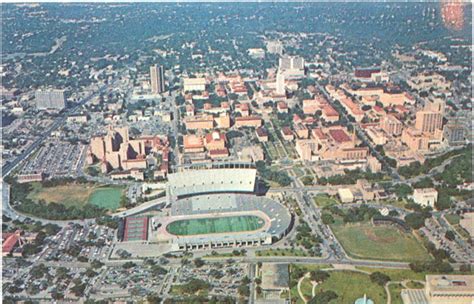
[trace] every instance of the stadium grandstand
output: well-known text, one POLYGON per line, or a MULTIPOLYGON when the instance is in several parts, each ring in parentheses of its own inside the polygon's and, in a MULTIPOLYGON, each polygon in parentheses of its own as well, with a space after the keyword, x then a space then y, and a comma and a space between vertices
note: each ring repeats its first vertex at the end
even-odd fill
POLYGON ((281 204, 264 196, 257 196, 255 190, 257 171, 253 165, 246 163, 215 163, 197 167, 184 167, 168 175, 167 195, 169 210, 150 218, 148 241, 162 244, 166 243, 170 245, 172 251, 194 250, 227 247, 239 247, 268 245, 284 237, 291 229, 293 225, 293 218, 289 211, 281 204))
POLYGON ((209 166, 189 167, 184 167, 179 171, 168 175, 167 193, 169 202, 188 196, 211 193, 254 193, 257 170, 249 164, 245 163, 221 164, 217 163, 209 166))

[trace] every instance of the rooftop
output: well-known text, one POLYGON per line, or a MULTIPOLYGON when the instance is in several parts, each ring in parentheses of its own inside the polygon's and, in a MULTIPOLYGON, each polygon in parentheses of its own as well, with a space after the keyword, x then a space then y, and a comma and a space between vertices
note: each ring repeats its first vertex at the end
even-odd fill
POLYGON ((330 129, 329 132, 330 136, 337 142, 340 143, 352 141, 350 137, 344 130, 340 129, 330 129))
POLYGON ((263 290, 287 289, 289 286, 289 277, 288 264, 264 263, 262 266, 262 282, 261 286, 263 290))

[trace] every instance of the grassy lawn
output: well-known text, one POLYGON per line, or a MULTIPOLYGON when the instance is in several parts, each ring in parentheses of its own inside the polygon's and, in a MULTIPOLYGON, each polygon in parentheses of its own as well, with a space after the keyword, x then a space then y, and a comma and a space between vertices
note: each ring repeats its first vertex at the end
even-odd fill
POLYGON ((312 297, 312 293, 313 285, 311 281, 307 278, 306 278, 302 281, 301 286, 301 290, 303 295, 305 296, 306 300, 310 300, 312 297))
POLYGON ((89 197, 88 202, 92 204, 96 205, 102 208, 107 209, 114 210, 120 207, 120 203, 121 197, 123 193, 123 187, 100 187, 95 189, 89 197))
POLYGON ((389 276, 391 280, 391 281, 414 280, 424 280, 425 278, 426 273, 417 273, 409 269, 393 269, 383 268, 361 267, 356 267, 356 269, 357 269, 369 272, 380 272, 385 274, 389 276))
POLYGON ((34 201, 43 200, 48 203, 52 203, 52 202, 64 205, 68 207, 72 206, 81 207, 88 203, 94 204, 100 207, 113 210, 119 207, 122 194, 124 190, 123 187, 112 187, 108 186, 100 187, 96 185, 90 184, 73 183, 51 187, 44 187, 39 183, 32 183, 33 191, 27 196, 34 201))
POLYGON ((394 304, 403 304, 403 301, 401 297, 401 293, 402 289, 404 289, 402 285, 398 283, 394 284, 390 284, 389 286, 389 289, 391 297, 391 303, 394 304))
POLYGON ((371 282, 371 281, 368 275, 360 273, 348 271, 329 271, 330 277, 325 281, 316 287, 316 293, 331 290, 335 292, 338 296, 338 298, 330 302, 331 304, 340 303, 354 303, 358 298, 363 297, 365 293, 368 298, 372 299, 376 303, 386 303, 386 294, 383 287, 371 282))
POLYGON ((383 205, 388 205, 400 208, 405 209, 405 207, 406 203, 407 203, 405 199, 398 201, 400 200, 394 199, 390 199, 386 200, 381 200, 378 202, 372 202, 375 203, 383 205))
MULTIPOLYGON (((417 280, 424 281, 427 274, 430 274, 427 272, 422 272, 418 273, 413 271, 409 269, 396 269, 382 268, 362 267, 356 266, 356 270, 357 269, 369 272, 380 272, 385 274, 389 276, 392 281, 413 280, 417 280)), ((455 271, 451 274, 470 274, 470 275, 474 274, 474 270, 469 273, 462 273, 458 271, 455 271)))
POLYGON ((282 146, 278 143, 279 144, 275 144, 275 146, 278 152, 281 157, 285 157, 286 156, 286 152, 282 146))
POLYGON ((411 281, 406 283, 406 286, 411 289, 422 289, 424 288, 424 284, 423 284, 419 282, 413 281, 411 281))
POLYGON ((323 208, 327 206, 335 205, 339 204, 339 201, 337 199, 330 197, 327 195, 318 195, 314 197, 314 199, 315 203, 321 208, 323 208))
POLYGON ((299 249, 284 249, 276 248, 278 249, 274 249, 262 250, 256 251, 256 255, 259 256, 308 256, 308 253, 303 250, 299 249))
POLYGON ((39 183, 32 183, 33 191, 28 194, 28 198, 34 201, 44 200, 45 202, 50 203, 54 202, 55 203, 62 204, 68 207, 73 206, 77 206, 81 207, 87 203, 90 195, 94 192, 95 186, 88 184, 73 184, 61 185, 53 187, 44 187, 39 183))
POLYGON ((293 170, 297 176, 298 177, 303 177, 301 176, 305 175, 305 173, 301 168, 297 167, 293 167, 293 170))
POLYGON ((448 222, 452 225, 456 225, 459 224, 461 217, 459 215, 455 214, 446 214, 445 217, 448 222))
POLYGON ((225 253, 209 254, 202 257, 206 259, 219 258, 228 258, 239 257, 246 256, 246 254, 242 255, 241 254, 237 255, 235 255, 231 252, 227 253, 225 253))
MULTIPOLYGON (((290 273, 300 271, 301 269, 302 273, 305 273, 322 269, 332 268, 332 266, 331 265, 323 264, 311 264, 313 265, 305 264, 306 265, 291 264, 290 267, 290 273)), ((292 301, 296 299, 296 303, 299 304, 303 304, 304 302, 299 296, 297 288, 297 280, 295 280, 290 274, 290 280, 292 280, 291 284, 289 285, 293 286, 290 291, 292 301)), ((311 290, 310 293, 311 295, 311 290)))
POLYGON ((424 261, 429 259, 429 255, 421 243, 411 234, 405 233, 394 227, 388 226, 374 226, 368 222, 359 224, 334 224, 331 227, 336 236, 348 253, 355 258, 401 261, 424 261))

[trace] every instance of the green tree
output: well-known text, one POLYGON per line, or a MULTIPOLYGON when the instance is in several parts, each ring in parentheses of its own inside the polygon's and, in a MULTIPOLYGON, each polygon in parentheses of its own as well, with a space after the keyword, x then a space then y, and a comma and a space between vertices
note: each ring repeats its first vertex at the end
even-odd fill
POLYGON ((455 238, 455 233, 453 231, 449 230, 447 232, 446 230, 445 237, 449 240, 454 241, 456 237, 455 238))
POLYGON ((372 282, 377 284, 381 286, 383 286, 390 281, 390 277, 387 275, 383 273, 377 271, 370 274, 370 278, 372 282))
POLYGON ((318 271, 314 271, 310 272, 310 279, 313 281, 320 283, 324 281, 329 278, 329 273, 326 272, 321 270, 316 270, 318 271))
POLYGON ((198 268, 199 268, 205 265, 205 261, 200 258, 196 258, 195 260, 194 258, 194 265, 198 268))

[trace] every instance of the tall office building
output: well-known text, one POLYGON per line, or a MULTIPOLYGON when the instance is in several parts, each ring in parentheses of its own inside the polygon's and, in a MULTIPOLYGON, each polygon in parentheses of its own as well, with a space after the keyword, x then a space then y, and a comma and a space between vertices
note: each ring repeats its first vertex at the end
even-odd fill
POLYGON ((434 133, 438 130, 441 130, 442 128, 444 109, 444 104, 441 102, 431 102, 422 110, 417 112, 416 115, 415 128, 420 131, 424 133, 434 133))
POLYGON ((66 107, 65 90, 37 90, 35 93, 35 99, 37 108, 41 110, 48 109, 62 110, 66 107))
POLYGON ((280 95, 284 95, 286 94, 285 85, 285 78, 284 74, 279 71, 278 72, 276 78, 276 94, 280 95))
POLYGON ((279 59, 279 71, 285 75, 285 79, 299 79, 303 78, 305 74, 304 65, 304 60, 302 57, 296 56, 284 56, 279 59))
POLYGON ((153 94, 157 94, 161 93, 165 91, 164 74, 164 70, 163 66, 160 66, 154 65, 150 67, 150 75, 152 92, 153 94))

